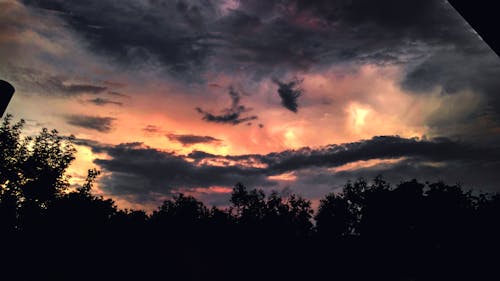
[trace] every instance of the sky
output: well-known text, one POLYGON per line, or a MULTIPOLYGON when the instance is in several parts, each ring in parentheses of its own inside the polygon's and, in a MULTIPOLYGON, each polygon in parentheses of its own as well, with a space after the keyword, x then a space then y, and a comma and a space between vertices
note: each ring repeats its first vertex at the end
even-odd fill
POLYGON ((0 78, 9 81, 17 90, 6 112, 27 121, 25 132, 35 135, 43 126, 76 137, 77 158, 68 171, 74 186, 81 184, 89 167, 102 170, 94 193, 116 200, 119 207, 153 209, 166 199, 181 192, 195 197, 210 205, 226 206, 234 183, 241 182, 251 188, 298 194, 316 202, 326 194, 340 189, 347 181, 363 177, 370 179, 380 174, 392 183, 413 179, 461 184, 466 188, 489 192, 500 191, 500 123, 500 60, 482 39, 446 1, 344 0, 111 0, 68 1, 58 0, 0 0, 0 78))

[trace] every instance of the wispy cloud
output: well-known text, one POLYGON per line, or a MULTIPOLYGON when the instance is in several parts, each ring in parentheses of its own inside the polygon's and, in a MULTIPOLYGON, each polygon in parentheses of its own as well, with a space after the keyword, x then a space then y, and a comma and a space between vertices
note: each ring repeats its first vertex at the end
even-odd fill
POLYGON ((240 104, 240 95, 232 86, 229 90, 229 95, 231 98, 231 107, 222 110, 223 114, 217 115, 206 111, 199 107, 196 108, 196 111, 203 115, 203 120, 210 122, 226 124, 237 125, 241 123, 247 122, 258 119, 258 117, 254 115, 245 117, 241 115, 251 110, 240 104))
POLYGON ((103 93, 108 90, 108 87, 84 82, 73 82, 72 79, 63 75, 58 75, 32 68, 9 66, 7 73, 9 79, 19 85, 28 92, 36 91, 39 93, 54 96, 72 97, 87 94, 92 94, 94 95, 103 93))
POLYGON ((166 135, 168 139, 173 141, 178 142, 185 146, 188 146, 201 143, 208 143, 217 144, 221 143, 221 140, 210 136, 203 136, 188 134, 175 134, 171 133, 166 135))
POLYGON ((66 115, 65 118, 66 122, 71 125, 97 131, 102 133, 106 133, 111 132, 113 121, 117 119, 110 117, 89 116, 87 115, 66 115))
POLYGON ((111 104, 112 105, 122 106, 124 104, 121 102, 119 102, 111 100, 104 98, 93 98, 95 99, 90 99, 86 101, 95 105, 102 106, 111 104))

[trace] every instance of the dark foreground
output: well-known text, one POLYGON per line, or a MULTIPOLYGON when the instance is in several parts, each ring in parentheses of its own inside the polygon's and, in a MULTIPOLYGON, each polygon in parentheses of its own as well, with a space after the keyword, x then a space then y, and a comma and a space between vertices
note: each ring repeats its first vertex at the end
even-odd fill
POLYGON ((87 194, 75 193, 56 200, 49 207, 18 210, 21 214, 15 226, 7 224, 8 214, 2 204, 2 262, 3 271, 14 271, 22 279, 36 276, 45 280, 51 277, 106 279, 171 280, 498 280, 499 242, 498 216, 500 209, 500 197, 476 197, 464 192, 458 187, 441 184, 423 185, 415 181, 403 183, 393 189, 383 186, 368 186, 363 180, 347 185, 342 194, 326 196, 314 218, 314 227, 309 202, 296 197, 282 198, 275 194, 268 197, 257 191, 248 191, 238 184, 233 193, 231 210, 208 209, 191 197, 180 196, 165 203, 149 217, 144 212, 117 210, 111 202, 87 194))

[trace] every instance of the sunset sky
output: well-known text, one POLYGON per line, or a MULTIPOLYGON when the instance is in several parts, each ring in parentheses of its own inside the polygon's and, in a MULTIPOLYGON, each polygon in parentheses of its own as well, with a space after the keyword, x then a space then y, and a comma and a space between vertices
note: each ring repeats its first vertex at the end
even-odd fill
POLYGON ((69 172, 74 185, 80 185, 90 167, 102 170, 95 192, 114 199, 122 207, 154 209, 164 199, 180 192, 192 195, 210 205, 225 206, 234 183, 287 193, 293 192, 313 200, 338 189, 349 179, 382 175, 393 183, 414 178, 424 181, 442 180, 482 191, 500 191, 500 92, 500 59, 446 1, 342 0, 120 0, 65 1, 61 0, 0 1, 0 77, 14 85, 16 92, 7 110, 16 120, 22 118, 28 121, 24 132, 35 135, 42 127, 58 129, 63 136, 73 134, 77 139, 78 155, 69 172))

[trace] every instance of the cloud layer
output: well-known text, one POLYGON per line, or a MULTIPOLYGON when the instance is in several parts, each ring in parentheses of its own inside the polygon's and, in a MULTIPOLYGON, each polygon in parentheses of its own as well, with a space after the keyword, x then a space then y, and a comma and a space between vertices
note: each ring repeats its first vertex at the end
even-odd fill
MULTIPOLYGON (((78 144, 89 146, 97 153, 107 153, 110 159, 96 159, 95 163, 111 174, 103 180, 102 188, 114 195, 131 195, 144 199, 155 194, 169 195, 171 191, 186 188, 208 188, 218 186, 230 187, 237 182, 243 182, 249 185, 273 187, 279 185, 279 175, 293 173, 298 179, 295 185, 314 184, 321 184, 322 178, 328 179, 332 184, 356 174, 373 176, 382 172, 389 171, 389 178, 399 173, 412 177, 434 177, 441 173, 450 174, 449 170, 458 168, 461 172, 466 167, 470 170, 464 179, 471 180, 491 173, 491 169, 500 166, 497 162, 500 152, 497 148, 485 148, 444 138, 430 139, 409 139, 396 136, 380 136, 364 141, 314 148, 305 147, 300 149, 267 154, 231 155, 221 156, 198 151, 185 155, 178 155, 174 153, 161 151, 138 143, 128 143, 116 145, 105 145, 86 140, 79 140, 78 144), (332 169, 369 160, 376 160, 380 163, 367 168, 363 166, 338 170, 332 169), (391 159, 395 161, 383 162, 391 159)), ((491 187, 499 177, 495 177, 483 182, 484 186, 491 187)))
POLYGON ((175 134, 171 133, 166 135, 168 139, 173 141, 178 142, 185 146, 188 146, 196 144, 205 143, 213 143, 217 144, 221 142, 221 140, 210 136, 203 136, 188 134, 175 134))
POLYGON ((112 124, 115 118, 109 117, 104 117, 84 115, 68 115, 64 117, 69 125, 80 127, 83 128, 97 131, 103 133, 109 133, 112 129, 112 124))

